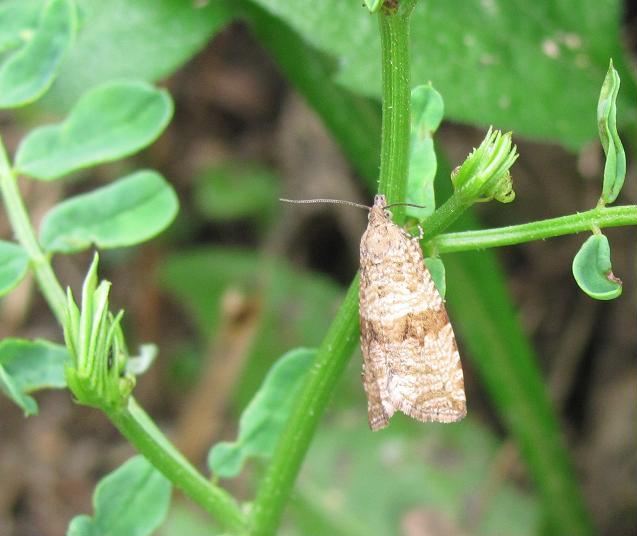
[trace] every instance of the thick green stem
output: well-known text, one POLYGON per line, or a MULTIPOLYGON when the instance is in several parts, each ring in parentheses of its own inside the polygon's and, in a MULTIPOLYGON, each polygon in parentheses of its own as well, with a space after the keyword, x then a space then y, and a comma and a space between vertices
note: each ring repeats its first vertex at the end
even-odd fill
MULTIPOLYGON (((250 534, 254 536, 267 536, 275 533, 299 471, 326 405, 358 341, 358 293, 359 281, 357 276, 349 289, 342 305, 319 349, 315 363, 296 402, 294 412, 286 425, 271 461, 261 482, 253 506, 250 534)), ((404 0, 396 12, 384 12, 380 14, 383 84, 383 123, 381 141, 381 168, 378 190, 392 200, 403 200, 408 170, 409 146, 410 95, 409 78, 409 16, 417 0, 404 0)), ((398 214, 394 211, 395 220, 398 214)))
MULTIPOLYGON (((596 208, 585 212, 518 225, 482 230, 443 234, 438 236, 432 241, 433 247, 438 253, 445 253, 472 250, 511 245, 586 231, 590 231, 594 228, 601 228, 631 225, 637 225, 637 205, 596 208)), ((430 231, 428 226, 426 235, 430 231)))
MULTIPOLYGON (((403 0, 398 7, 391 11, 385 7, 379 16, 382 62, 382 121, 379 184, 378 191, 386 196, 389 203, 404 201, 409 164, 410 124, 410 94, 409 21, 416 0, 403 0)), ((404 207, 397 206, 392 211, 394 221, 399 224, 404 220, 404 207)))
POLYGON ((48 256, 41 250, 17 185, 16 177, 9 163, 5 148, 0 139, 0 188, 10 223, 17 239, 27 253, 40 289, 59 323, 63 325, 66 300, 64 292, 52 269, 48 256))
POLYGON ((126 439, 160 471, 189 497, 195 501, 211 514, 224 529, 234 534, 245 533, 245 518, 234 498, 222 489, 216 486, 202 476, 169 441, 131 396, 127 408, 106 413, 110 419, 126 439))
POLYGON ((295 410, 285 427, 273 457, 260 484, 257 496, 254 500, 250 533, 255 536, 266 536, 275 533, 283 511, 312 438, 335 386, 343 371, 358 341, 358 294, 359 282, 358 277, 352 283, 340 308, 318 352, 315 362, 295 403, 295 410))

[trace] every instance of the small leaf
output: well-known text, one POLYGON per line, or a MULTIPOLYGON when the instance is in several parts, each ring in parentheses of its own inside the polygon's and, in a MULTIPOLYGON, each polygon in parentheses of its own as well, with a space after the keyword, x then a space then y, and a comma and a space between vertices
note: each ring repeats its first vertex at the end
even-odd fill
POLYGON ((66 384, 64 377, 64 364, 69 359, 69 355, 65 347, 42 340, 30 341, 19 339, 6 339, 0 342, 0 388, 29 415, 36 414, 38 409, 35 400, 26 393, 46 388, 64 388, 66 384))
POLYGON ((23 46, 16 48, 0 68, 0 108, 9 108, 21 106, 37 99, 46 92, 53 82, 66 51, 74 37, 77 23, 74 3, 70 0, 50 0, 43 10, 36 27, 32 27, 33 4, 27 3, 19 9, 13 2, 3 7, 0 16, 0 32, 9 26, 10 34, 3 38, 3 49, 16 44, 16 37, 22 38, 23 46), (9 19, 15 15, 25 26, 16 33, 16 22, 9 19))
POLYGON ((247 458, 252 457, 268 458, 272 453, 281 432, 293 408, 297 393, 317 351, 309 349, 295 349, 282 356, 268 373, 262 385, 242 414, 239 423, 239 434, 236 443, 224 442, 216 444, 210 451, 207 463, 214 474, 223 478, 231 478, 239 474, 247 458))
POLYGON ((445 269, 443 261, 439 258, 435 257, 429 257, 424 259, 425 264, 441 297, 444 299, 446 292, 446 284, 445 269))
POLYGON ((53 208, 43 219, 40 230, 40 241, 46 251, 69 253, 86 249, 93 243, 102 248, 114 248, 134 245, 154 237, 170 224, 178 211, 178 200, 172 187, 156 172, 149 170, 143 170, 124 177, 111 184, 66 200, 53 208))
POLYGON ((29 416, 37 414, 38 408, 36 401, 21 390, 18 386, 13 378, 7 373, 2 365, 0 365, 0 388, 5 394, 9 398, 19 406, 23 411, 25 416, 29 416))
POLYGON ((433 135, 439 126, 443 117, 444 105, 441 95, 430 84, 415 87, 411 93, 411 115, 410 154, 406 201, 415 204, 425 206, 424 210, 407 206, 406 214, 420 220, 431 214, 435 209, 434 179, 436 174, 437 164, 433 143, 433 135))
POLYGON ((72 110, 65 121, 59 124, 44 126, 32 131, 19 146, 16 157, 17 172, 42 180, 53 180, 77 170, 98 164, 115 160, 134 153, 152 143, 166 127, 173 113, 173 104, 169 94, 146 83, 137 81, 123 81, 104 84, 84 94, 72 110))
POLYGON ((76 516, 71 522, 66 536, 93 536, 112 535, 143 536, 150 535, 162 522, 170 505, 171 483, 147 461, 141 456, 136 456, 102 479, 95 490, 93 497, 94 514, 92 517, 84 515, 76 516))
POLYGON ((622 291, 622 283, 612 272, 609 243, 607 237, 600 234, 589 237, 582 246, 574 258, 572 268, 574 277, 581 289, 591 297, 600 300, 609 300, 618 297, 622 291))
POLYGON ((617 130, 616 119, 616 101, 620 85, 620 78, 618 73, 614 68, 611 60, 599 97, 597 112, 597 116, 599 135, 606 157, 603 185, 602 200, 605 204, 614 202, 622 188, 626 172, 626 156, 617 130))
POLYGON ((23 248, 17 244, 0 240, 0 296, 4 295, 14 288, 26 275, 29 263, 29 257, 23 248))

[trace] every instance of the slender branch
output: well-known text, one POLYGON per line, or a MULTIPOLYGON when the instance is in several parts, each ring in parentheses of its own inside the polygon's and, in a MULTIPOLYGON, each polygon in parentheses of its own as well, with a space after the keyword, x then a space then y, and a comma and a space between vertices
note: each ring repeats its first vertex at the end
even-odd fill
POLYGON ((233 497, 225 491, 204 478, 176 448, 169 441, 131 396, 126 409, 107 412, 109 418, 127 440, 159 470, 188 496, 208 511, 223 528, 236 534, 245 532, 245 517, 233 497))
POLYGON ((46 300, 59 323, 63 325, 66 302, 65 294, 52 268, 48 257, 40 247, 17 185, 16 177, 9 163, 4 145, 0 139, 0 188, 10 223, 17 239, 29 256, 38 284, 46 300))
POLYGON ((511 245, 586 231, 591 231, 594 227, 601 228, 631 225, 637 225, 637 205, 597 208, 585 212, 518 225, 490 229, 443 234, 436 237, 432 242, 433 248, 439 253, 447 253, 511 245))

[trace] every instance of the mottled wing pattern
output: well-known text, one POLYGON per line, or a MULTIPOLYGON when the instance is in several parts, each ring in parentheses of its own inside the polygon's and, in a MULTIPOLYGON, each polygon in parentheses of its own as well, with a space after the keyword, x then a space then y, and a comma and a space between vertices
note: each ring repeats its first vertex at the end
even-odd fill
POLYGON ((369 424, 373 431, 385 427, 393 414, 398 410, 420 421, 452 422, 462 419, 466 414, 466 403, 461 365, 453 331, 441 298, 425 265, 419 244, 391 221, 383 196, 377 196, 370 218, 368 227, 361 240, 360 316, 361 326, 361 345, 364 361, 363 380, 368 399, 369 424))

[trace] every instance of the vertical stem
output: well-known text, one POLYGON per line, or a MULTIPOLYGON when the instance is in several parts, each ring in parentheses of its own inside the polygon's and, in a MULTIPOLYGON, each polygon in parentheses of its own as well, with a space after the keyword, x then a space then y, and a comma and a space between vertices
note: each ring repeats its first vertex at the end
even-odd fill
POLYGON ((357 277, 353 282, 321 346, 299 396, 295 403, 295 410, 286 425, 271 461, 260 484, 253 506, 250 534, 254 536, 267 536, 275 533, 297 476, 321 417, 332 393, 358 341, 358 295, 359 281, 357 277))
MULTIPOLYGON (((357 343, 359 330, 358 317, 358 296, 359 280, 357 276, 349 288, 344 301, 319 349, 315 361, 295 404, 295 409, 284 429, 270 463, 260 484, 253 507, 249 533, 254 536, 268 536, 275 533, 313 436, 331 395, 357 343)), ((402 0, 398 8, 382 10, 380 16, 383 82, 383 123, 381 141, 381 167, 379 183, 379 191, 387 195, 390 200, 403 200, 408 169, 410 105, 408 28, 410 13, 417 0, 402 0)))
POLYGON ((66 305, 66 298, 63 290, 53 271, 48 258, 41 249, 36 237, 21 196, 17 186, 17 181, 14 173, 10 166, 4 145, 0 139, 0 188, 9 220, 17 239, 27 253, 34 271, 36 279, 43 294, 56 318, 61 325, 63 324, 66 305))
MULTIPOLYGON (((382 62, 382 118, 379 192, 385 194, 389 203, 404 201, 405 197, 409 160, 410 128, 410 93, 409 18, 417 0, 403 0, 398 7, 382 9, 379 16, 382 62)), ((394 221, 400 224, 404 218, 404 207, 395 207, 392 211, 394 221)))

